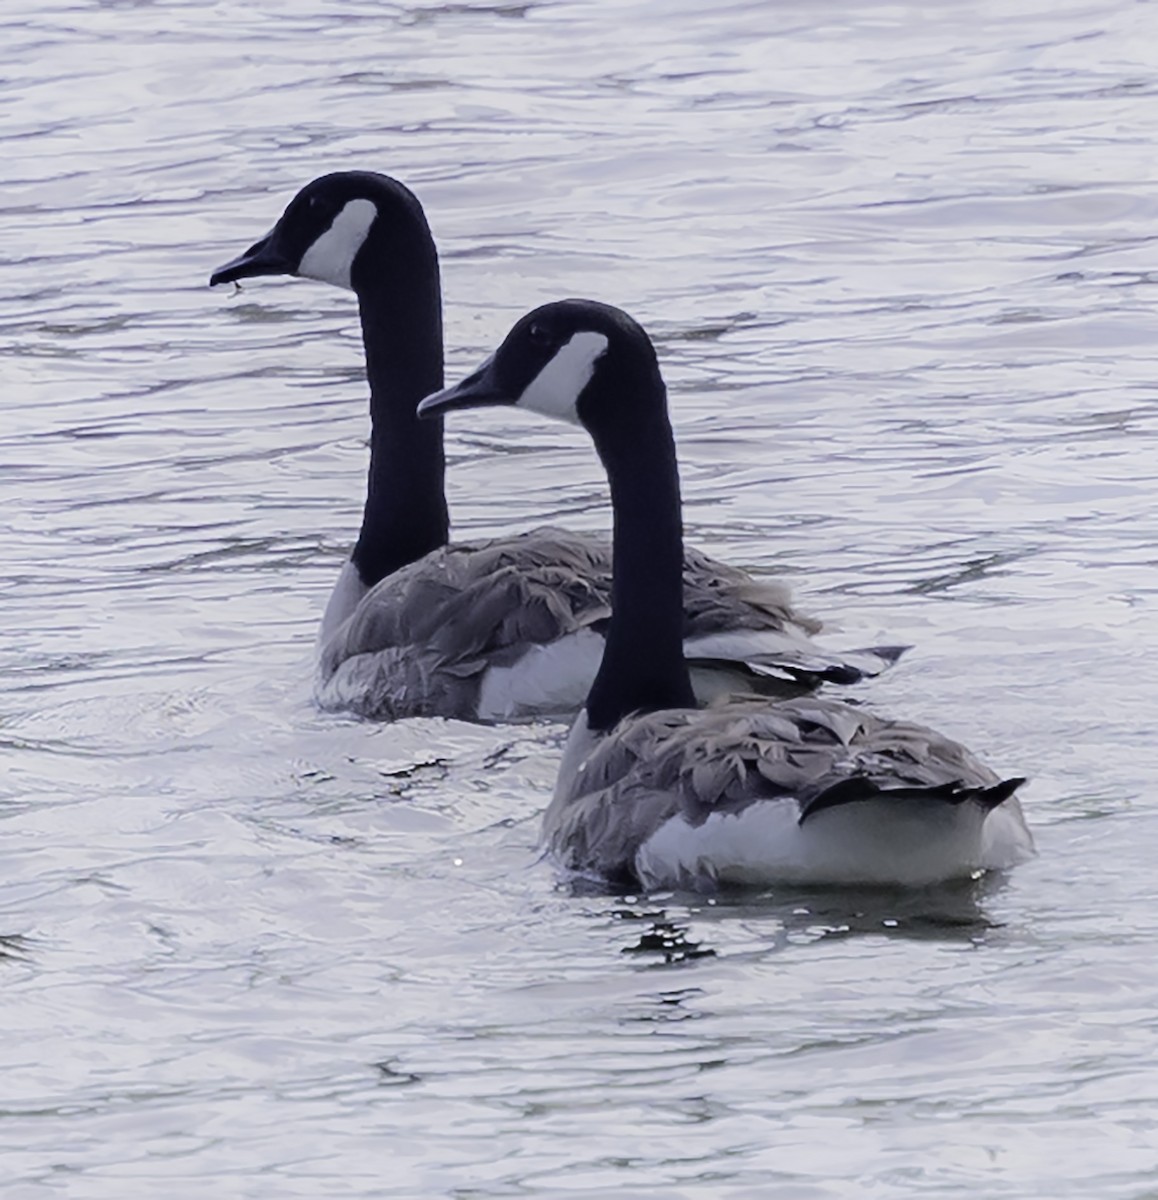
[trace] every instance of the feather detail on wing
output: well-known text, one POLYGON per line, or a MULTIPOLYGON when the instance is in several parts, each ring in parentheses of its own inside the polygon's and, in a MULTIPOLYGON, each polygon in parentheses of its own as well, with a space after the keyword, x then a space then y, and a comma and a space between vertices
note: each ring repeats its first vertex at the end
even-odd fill
MULTIPOLYGON (((913 723, 882 719, 860 708, 820 698, 772 704, 758 698, 736 698, 703 710, 674 710, 630 717, 597 742, 576 771, 561 779, 544 821, 544 839, 565 868, 611 879, 670 885, 686 881, 687 874, 728 880, 731 865, 689 845, 721 847, 744 867, 743 882, 765 870, 764 883, 784 879, 820 882, 849 880, 912 882, 898 862, 901 829, 927 828, 930 842, 951 826, 957 860, 946 863, 940 849, 935 872, 964 873, 988 866, 1013 865, 997 858, 1025 857, 1033 845, 1012 795, 1022 779, 1003 780, 957 742, 913 723), (763 849, 764 863, 749 861, 750 845, 733 846, 719 832, 751 826, 759 809, 776 816, 775 844, 763 849), (984 857, 980 832, 988 814, 1005 803, 1012 823, 1007 842, 984 857), (823 842, 838 827, 824 813, 859 808, 860 851, 844 835, 836 856, 823 842), (685 865, 672 875, 657 865, 652 840, 666 828, 677 829, 683 841, 675 856, 685 865), (869 859, 882 856, 876 842, 884 844, 889 870, 878 870, 869 859), (969 814, 954 826, 953 808, 969 814)), ((763 816, 760 836, 771 836, 763 816)), ((924 869, 913 857, 914 878, 924 869)))
POLYGON ((793 608, 789 587, 779 581, 754 577, 740 569, 714 560, 694 549, 686 547, 684 568, 685 650, 698 700, 703 704, 733 692, 749 692, 781 698, 797 697, 825 683, 848 685, 875 676, 893 664, 907 647, 887 646, 840 651, 828 649, 812 639, 822 629, 822 622, 793 608))
POLYGON ((324 707, 352 709, 366 716, 387 718, 426 714, 475 719, 480 678, 489 667, 511 667, 530 647, 549 643, 606 619, 609 614, 611 555, 606 541, 554 529, 540 529, 512 538, 445 547, 390 575, 375 586, 320 651, 318 698, 324 707))
MULTIPOLYGON (((585 632, 603 635, 610 615, 612 550, 607 538, 544 527, 513 537, 444 547, 386 577, 368 592, 320 648, 316 695, 321 706, 385 720, 427 714, 472 719, 508 719, 537 715, 570 716, 581 703, 598 667, 599 656, 577 641, 549 663, 527 654, 585 632), (487 672, 497 673, 487 694, 502 696, 501 703, 480 705, 480 690, 487 672), (544 678, 551 670, 567 676, 544 688, 544 678)), ((759 580, 689 548, 685 560, 685 638, 694 683, 701 703, 734 691, 797 696, 826 682, 848 683, 877 673, 900 653, 887 648, 845 654, 828 651, 810 640, 820 623, 793 610, 784 584, 759 580)))

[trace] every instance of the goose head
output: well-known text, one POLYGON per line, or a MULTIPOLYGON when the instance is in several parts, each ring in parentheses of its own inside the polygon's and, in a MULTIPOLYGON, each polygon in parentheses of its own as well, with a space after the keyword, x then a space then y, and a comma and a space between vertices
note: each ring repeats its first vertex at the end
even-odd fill
POLYGON ((346 171, 318 177, 299 191, 272 229, 242 254, 213 271, 210 286, 262 275, 297 275, 360 293, 380 276, 379 263, 391 261, 391 249, 399 237, 410 243, 432 244, 422 207, 410 191, 391 177, 374 172, 346 171))
POLYGON ((642 327, 624 312, 612 306, 589 300, 570 299, 547 304, 525 315, 513 327, 495 353, 466 379, 423 400, 417 410, 422 417, 457 409, 502 405, 514 407, 583 426, 596 437, 616 426, 629 425, 643 413, 665 412, 663 387, 653 345, 642 327))

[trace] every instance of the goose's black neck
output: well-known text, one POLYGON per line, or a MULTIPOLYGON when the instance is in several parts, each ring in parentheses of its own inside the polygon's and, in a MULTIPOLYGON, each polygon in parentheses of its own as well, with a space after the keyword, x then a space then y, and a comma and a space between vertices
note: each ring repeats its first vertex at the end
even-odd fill
POLYGON ((433 242, 420 209, 404 222, 379 221, 354 265, 353 284, 358 295, 370 393, 371 451, 367 494, 360 533, 351 557, 363 582, 370 586, 394 571, 447 543, 448 518, 444 489, 445 470, 442 419, 418 420, 415 410, 420 400, 443 386, 443 343, 438 259, 433 242))
POLYGON ((589 728, 604 732, 629 713, 695 705, 682 647, 683 613, 683 553, 680 490, 674 438, 666 410, 664 385, 656 367, 644 384, 655 393, 655 402, 641 409, 632 402, 602 406, 610 415, 606 428, 591 430, 609 478, 614 519, 612 613, 603 659, 586 704, 589 728))

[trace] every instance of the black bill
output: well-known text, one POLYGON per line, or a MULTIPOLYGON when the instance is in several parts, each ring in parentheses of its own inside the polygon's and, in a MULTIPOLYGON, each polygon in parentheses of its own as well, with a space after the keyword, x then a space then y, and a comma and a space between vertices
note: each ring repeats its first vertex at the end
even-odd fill
POLYGON ((287 259, 275 247, 275 231, 271 231, 241 255, 216 269, 210 277, 210 286, 234 282, 244 278, 270 275, 293 274, 293 268, 287 259))
POLYGON ((480 368, 459 383, 428 396, 419 403, 417 412, 420 417, 439 415, 450 410, 501 405, 513 405, 518 400, 497 382, 494 369, 493 354, 480 368))

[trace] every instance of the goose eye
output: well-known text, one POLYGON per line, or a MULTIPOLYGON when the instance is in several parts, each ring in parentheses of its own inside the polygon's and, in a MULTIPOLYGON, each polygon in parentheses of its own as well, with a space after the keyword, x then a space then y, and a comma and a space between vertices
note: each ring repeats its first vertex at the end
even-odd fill
POLYGON ((534 322, 529 326, 528 335, 531 341, 539 345, 548 345, 552 341, 551 336, 547 328, 539 322, 534 322))

